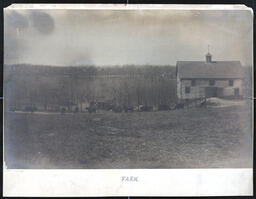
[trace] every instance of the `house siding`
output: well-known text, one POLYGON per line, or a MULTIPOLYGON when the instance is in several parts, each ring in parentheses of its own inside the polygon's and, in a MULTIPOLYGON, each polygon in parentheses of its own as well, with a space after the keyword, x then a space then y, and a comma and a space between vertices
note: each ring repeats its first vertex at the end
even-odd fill
POLYGON ((243 89, 243 80, 241 79, 236 79, 238 80, 234 80, 233 86, 229 86, 224 88, 223 92, 224 96, 231 96, 235 95, 235 88, 239 88, 239 94, 242 95, 243 95, 244 90, 243 89))
POLYGON ((239 88, 239 95, 243 95, 243 80, 241 79, 233 79, 233 86, 229 86, 229 79, 223 80, 213 79, 211 79, 215 81, 214 85, 209 85, 209 83, 210 79, 194 79, 195 83, 195 86, 192 86, 191 83, 192 79, 186 80, 187 79, 183 79, 181 80, 178 75, 177 78, 177 97, 180 99, 194 99, 205 98, 206 96, 205 88, 208 87, 216 87, 220 89, 223 89, 221 96, 221 97, 230 96, 234 96, 235 94, 235 88, 239 88), (186 94, 186 87, 190 87, 190 92, 186 94))

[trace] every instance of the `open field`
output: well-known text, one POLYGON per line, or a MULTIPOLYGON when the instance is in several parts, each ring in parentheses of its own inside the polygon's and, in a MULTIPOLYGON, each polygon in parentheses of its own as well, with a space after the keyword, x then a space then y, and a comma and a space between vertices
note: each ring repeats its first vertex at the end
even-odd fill
POLYGON ((214 168, 223 167, 227 168, 236 167, 252 167, 252 142, 250 112, 245 106, 236 106, 234 107, 208 108, 198 108, 168 111, 150 112, 117 113, 107 112, 100 112, 93 114, 84 113, 70 114, 49 114, 5 113, 5 160, 8 168, 86 168, 90 169, 145 168, 214 168))

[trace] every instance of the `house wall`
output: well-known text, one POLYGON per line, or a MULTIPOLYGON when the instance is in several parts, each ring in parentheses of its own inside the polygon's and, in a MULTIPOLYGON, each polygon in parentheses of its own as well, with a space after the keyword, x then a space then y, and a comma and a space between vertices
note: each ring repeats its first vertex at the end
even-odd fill
POLYGON ((177 98, 180 99, 182 98, 181 93, 181 81, 179 77, 177 75, 177 92, 176 90, 177 94, 177 98))
POLYGON ((177 95, 179 99, 191 99, 202 98, 206 97, 205 94, 205 87, 214 87, 223 88, 223 96, 234 96, 234 92, 235 88, 239 88, 239 94, 242 95, 243 95, 243 80, 241 79, 235 79, 233 83, 233 86, 229 86, 229 79, 225 80, 215 80, 215 84, 212 86, 209 85, 209 80, 197 79, 195 81, 195 86, 192 86, 191 84, 192 80, 180 80, 178 77, 177 80, 177 95), (186 87, 190 87, 190 93, 186 93, 185 91, 186 87))
POLYGON ((197 83, 196 81, 196 84, 197 86, 191 86, 191 80, 181 80, 180 83, 180 99, 187 99, 204 98, 205 96, 204 87, 201 86, 205 85, 205 82, 201 81, 198 82, 198 86, 197 83), (185 91, 186 87, 190 87, 190 93, 186 93, 185 91))
POLYGON ((243 95, 244 90, 243 89, 243 81, 240 79, 236 79, 238 80, 234 80, 234 82, 233 87, 225 87, 223 90, 223 95, 226 96, 232 96, 236 93, 234 93, 235 88, 239 88, 239 94, 242 95, 243 95))

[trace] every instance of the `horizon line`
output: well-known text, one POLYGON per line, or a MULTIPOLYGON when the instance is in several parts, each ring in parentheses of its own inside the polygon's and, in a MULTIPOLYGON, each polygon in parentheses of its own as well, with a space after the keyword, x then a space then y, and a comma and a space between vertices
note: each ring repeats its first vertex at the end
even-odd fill
POLYGON ((4 63, 4 65, 21 65, 38 66, 59 67, 92 67, 90 66, 97 67, 115 67, 132 66, 171 66, 175 67, 177 65, 175 64, 176 65, 170 64, 115 64, 103 65, 87 64, 81 65, 83 64, 79 65, 54 65, 40 64, 36 64, 22 63, 8 64, 4 63))

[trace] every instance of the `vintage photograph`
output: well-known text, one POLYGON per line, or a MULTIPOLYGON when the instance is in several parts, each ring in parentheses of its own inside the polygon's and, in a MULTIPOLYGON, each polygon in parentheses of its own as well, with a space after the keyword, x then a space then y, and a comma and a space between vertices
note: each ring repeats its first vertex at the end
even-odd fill
POLYGON ((4 14, 4 164, 7 169, 168 169, 201 168, 252 168, 252 143, 253 139, 252 128, 252 64, 252 32, 253 16, 249 10, 185 10, 131 9, 124 10, 112 9, 5 9, 4 14))

